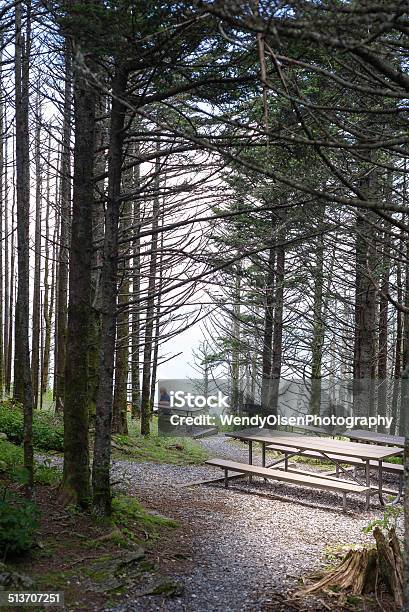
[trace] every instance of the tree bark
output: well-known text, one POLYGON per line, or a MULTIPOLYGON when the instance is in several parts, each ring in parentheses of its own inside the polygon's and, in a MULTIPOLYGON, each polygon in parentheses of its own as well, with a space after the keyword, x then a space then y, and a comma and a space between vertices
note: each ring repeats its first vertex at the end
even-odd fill
POLYGON ((376 320, 376 290, 373 283, 368 274, 367 266, 374 271, 374 255, 373 251, 374 237, 374 229, 365 218, 370 213, 359 213, 356 224, 356 263, 355 296, 355 323, 353 375, 354 379, 354 392, 353 405, 355 416, 368 416, 374 414, 374 389, 373 382, 375 371, 375 342, 376 320))
MULTIPOLYGON (((381 288, 379 302, 379 337, 378 360, 378 416, 385 416, 387 412, 388 368, 388 302, 390 267, 390 237, 388 231, 390 229, 389 224, 385 224, 385 230, 383 238, 382 268, 381 279, 381 288)), ((378 429, 381 433, 386 431, 384 427, 381 424, 378 429)))
POLYGON ((70 215, 71 203, 71 155, 70 151, 71 137, 72 78, 71 51, 67 42, 64 51, 65 71, 62 146, 61 156, 60 203, 60 228, 59 241, 60 247, 58 261, 58 285, 56 307, 58 312, 56 322, 56 340, 55 387, 55 406, 57 413, 63 410, 65 391, 65 375, 67 332, 67 299, 68 277, 70 215))
MULTIPOLYGON (((285 268, 285 250, 283 245, 278 245, 277 250, 276 275, 275 286, 276 286, 275 295, 274 326, 273 340, 272 363, 271 375, 272 381, 272 397, 270 413, 276 416, 278 410, 279 386, 281 374, 282 360, 283 315, 284 309, 284 290, 285 268)), ((279 241, 282 239, 280 233, 279 241)))
POLYGON ((91 311, 92 216, 94 189, 93 179, 95 136, 95 113, 96 97, 95 88, 82 73, 80 68, 76 68, 73 87, 75 136, 74 154, 73 199, 71 232, 69 292, 67 336, 67 348, 65 366, 64 427, 64 473, 62 495, 62 502, 71 502, 84 507, 88 506, 90 499, 89 460, 88 365, 88 351, 91 311))
POLYGON ((262 376, 261 399, 261 404, 265 413, 268 414, 271 401, 271 375, 272 353, 272 343, 274 323, 274 292, 275 270, 275 220, 273 217, 272 224, 272 229, 271 244, 269 252, 268 264, 266 276, 266 284, 265 291, 263 344, 262 357, 262 376))
POLYGON ((41 253, 41 216, 42 182, 40 141, 41 135, 41 119, 40 104, 38 100, 37 107, 37 120, 35 142, 35 157, 36 179, 35 204, 35 225, 34 268, 33 310, 32 315, 32 364, 33 396, 34 408, 38 408, 39 384, 40 350, 40 321, 41 313, 40 302, 41 298, 40 293, 40 286, 41 282, 40 275, 41 253))
MULTIPOLYGON (((43 314, 44 324, 44 341, 42 357, 41 380, 40 405, 42 408, 43 398, 48 389, 50 354, 51 343, 52 321, 54 286, 54 278, 52 273, 51 286, 49 279, 50 255, 50 226, 49 222, 50 208, 50 198, 51 194, 50 185, 50 165, 51 139, 49 135, 48 144, 47 171, 46 186, 46 204, 45 227, 45 250, 44 273, 44 278, 43 282, 44 286, 43 314)), ((54 260, 51 267, 54 271, 54 260)))
MULTIPOLYGON (((140 415, 141 411, 140 404, 141 400, 140 377, 140 365, 139 361, 140 349, 140 304, 138 301, 140 297, 140 227, 138 226, 134 240, 132 244, 133 251, 132 274, 132 300, 134 303, 132 314, 131 335, 131 382, 132 404, 132 415, 134 418, 140 415)), ((133 221, 134 225, 138 225, 140 221, 140 201, 137 195, 133 207, 133 221)), ((136 191, 140 183, 140 168, 139 164, 134 169, 134 174, 133 183, 136 191)))
MULTIPOLYGON (((316 240, 315 250, 314 289, 313 318, 313 334, 311 348, 311 387, 309 407, 310 413, 315 415, 319 415, 321 410, 321 396, 322 356, 324 340, 323 302, 324 280, 324 236, 322 233, 316 240)), ((321 207, 319 222, 322 226, 325 216, 325 207, 321 207)))
POLYGON ((96 410, 95 437, 92 481, 93 485, 93 504, 96 514, 107 515, 111 510, 110 472, 112 415, 113 401, 113 381, 117 312, 118 239, 119 211, 124 133, 124 127, 126 108, 122 101, 126 91, 128 74, 117 64, 112 85, 112 103, 110 125, 110 137, 108 157, 108 188, 106 209, 104 248, 104 258, 102 270, 102 308, 101 347, 96 410))
POLYGON ((3 87, 2 83, 3 77, 2 71, 3 51, 3 36, 0 34, 0 235, 1 239, 0 250, 0 398, 3 397, 5 375, 4 370, 5 359, 4 358, 4 328, 3 326, 5 306, 4 301, 4 284, 3 261, 3 241, 8 241, 8 235, 3 233, 3 226, 5 213, 7 205, 7 197, 6 190, 3 179, 4 175, 4 120, 3 87))
MULTIPOLYGON (((122 253, 124 257, 120 262, 118 268, 119 286, 118 305, 119 311, 117 321, 117 339, 115 373, 115 383, 113 405, 112 433, 127 435, 128 431, 127 417, 128 395, 129 353, 129 310, 127 304, 129 300, 129 267, 126 249, 122 249, 122 253)), ((126 202, 123 209, 119 225, 121 236, 127 236, 126 227, 130 225, 131 213, 131 202, 126 202)))
POLYGON ((32 434, 33 397, 30 357, 29 336, 29 304, 30 300, 29 287, 30 264, 29 259, 30 186, 29 147, 29 130, 28 121, 29 99, 29 67, 30 45, 30 13, 31 7, 27 3, 25 35, 22 30, 22 6, 20 2, 15 7, 15 26, 16 30, 15 51, 15 96, 16 118, 16 180, 17 226, 18 278, 18 288, 16 308, 16 345, 14 397, 23 403, 24 419, 24 466, 27 471, 27 494, 32 495, 34 468, 32 434))
MULTIPOLYGON (((159 214, 159 196, 158 194, 160 179, 159 173, 160 169, 159 157, 157 157, 155 165, 155 189, 156 193, 154 197, 152 212, 152 229, 151 252, 149 272, 146 314, 143 359, 142 385, 141 404, 141 434, 145 436, 149 435, 150 431, 151 404, 150 387, 151 373, 152 345, 154 318, 154 308, 155 300, 154 296, 156 283, 157 259, 158 235, 157 231, 159 214)), ((160 149, 160 140, 156 144, 158 153, 160 149)))

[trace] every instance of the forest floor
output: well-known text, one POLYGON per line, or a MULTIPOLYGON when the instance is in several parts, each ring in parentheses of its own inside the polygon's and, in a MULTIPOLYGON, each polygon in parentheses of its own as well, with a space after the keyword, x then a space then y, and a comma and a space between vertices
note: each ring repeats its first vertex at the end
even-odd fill
MULTIPOLYGON (((338 594, 298 599, 295 595, 312 572, 323 568, 341 556, 348 545, 372 540, 363 530, 371 520, 382 517, 382 512, 375 502, 369 512, 364 510, 364 499, 360 496, 349 496, 348 513, 342 513, 340 497, 333 493, 302 489, 281 483, 239 480, 226 490, 221 483, 206 485, 184 486, 202 479, 220 477, 220 470, 202 466, 157 466, 151 463, 135 464, 120 461, 115 464, 115 472, 128 494, 134 495, 147 507, 176 520, 180 526, 166 539, 166 554, 157 559, 161 573, 180 584, 181 593, 171 598, 141 594, 130 589, 125 597, 129 600, 116 608, 116 612, 169 610, 174 611, 233 611, 368 610, 394 610, 386 594, 379 594, 380 604, 368 598, 342 597, 338 594), (181 561, 175 562, 175 554, 181 561)), ((247 448, 221 436, 201 440, 201 444, 209 454, 247 461, 247 448)))
MULTIPOLYGON (((197 463, 207 456, 221 456, 247 461, 247 447, 219 435, 186 445, 183 441, 172 443, 172 463, 162 463, 164 454, 163 442, 150 440, 147 461, 140 461, 144 456, 130 447, 122 453, 121 447, 128 441, 119 439, 113 471, 116 493, 113 519, 108 522, 100 522, 71 508, 61 509, 57 486, 38 486, 36 502, 42 512, 41 524, 35 549, 27 559, 11 565, 13 569, 34 578, 36 589, 65 591, 66 611, 111 610, 118 612, 170 610, 183 612, 254 611, 279 612, 309 610, 394 610, 385 594, 378 595, 381 605, 368 598, 341 597, 336 594, 305 598, 295 596, 312 572, 323 569, 342 555, 347 545, 369 541, 371 537, 362 531, 370 521, 382 516, 381 509, 374 504, 370 512, 364 511, 364 498, 350 495, 347 514, 342 513, 341 497, 333 493, 302 489, 281 483, 238 480, 227 490, 219 483, 189 486, 196 481, 220 477, 220 470, 197 463), (152 462, 152 446, 158 446, 160 459, 152 462)), ((61 465, 61 457, 48 457, 47 464, 61 465)))

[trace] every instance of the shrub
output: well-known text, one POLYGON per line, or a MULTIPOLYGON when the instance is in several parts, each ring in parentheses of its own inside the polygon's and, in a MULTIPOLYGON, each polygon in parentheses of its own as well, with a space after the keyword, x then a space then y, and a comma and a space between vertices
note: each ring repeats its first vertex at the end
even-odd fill
MULTIPOLYGON (((63 451, 63 428, 60 419, 49 413, 44 411, 35 411, 33 417, 33 443, 36 448, 43 450, 50 450, 63 451)), ((5 433, 10 441, 21 445, 23 441, 23 414, 20 407, 9 402, 2 402, 0 405, 0 432, 5 433)))
POLYGON ((36 505, 32 502, 20 499, 13 499, 5 495, 0 501, 0 554, 4 560, 7 556, 17 556, 26 553, 33 545, 33 540, 35 532, 38 526, 39 516, 39 511, 36 505))
POLYGON ((19 466, 23 463, 23 449, 5 440, 0 440, 0 473, 5 472, 9 472, 19 466))

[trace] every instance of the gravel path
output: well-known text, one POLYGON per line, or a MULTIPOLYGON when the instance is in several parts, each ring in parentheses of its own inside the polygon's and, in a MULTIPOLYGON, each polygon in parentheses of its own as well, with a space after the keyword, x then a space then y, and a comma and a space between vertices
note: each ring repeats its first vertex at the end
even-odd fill
MULTIPOLYGON (((159 596, 137 596, 130 591, 128 595, 129 601, 115 608, 116 612, 163 610, 198 612, 257 610, 291 611, 299 608, 291 604, 291 594, 299 588, 301 578, 323 565, 325 547, 364 541, 368 537, 361 532, 371 519, 380 516, 380 509, 375 506, 370 512, 364 511, 364 496, 348 496, 348 514, 342 514, 340 494, 303 489, 282 483, 255 481, 250 485, 246 479, 237 480, 227 491, 221 483, 181 488, 181 484, 221 476, 221 471, 215 468, 196 466, 186 467, 117 461, 114 466, 114 474, 123 481, 122 486, 135 495, 149 508, 178 520, 180 526, 171 545, 175 554, 179 553, 190 558, 176 568, 169 559, 165 566, 165 572, 185 587, 182 596, 165 600, 159 596)), ((247 450, 245 446, 229 442, 221 435, 200 441, 212 456, 221 456, 247 461, 247 450)), ((318 600, 310 600, 310 610, 325 610, 318 600)))

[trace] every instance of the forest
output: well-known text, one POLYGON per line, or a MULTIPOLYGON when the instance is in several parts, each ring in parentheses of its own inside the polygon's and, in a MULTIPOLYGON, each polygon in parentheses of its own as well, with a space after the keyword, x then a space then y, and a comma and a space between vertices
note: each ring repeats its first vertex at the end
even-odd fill
POLYGON ((0 606, 20 606, 8 593, 60 593, 60 599, 30 601, 39 609, 50 604, 69 610, 357 610, 409 610, 409 105, 409 1, 367 0, 196 0, 181 2, 142 0, 0 0, 0 606), (220 425, 202 436, 184 432, 163 436, 161 414, 166 417, 171 364, 177 363, 180 380, 200 380, 200 393, 226 393, 230 414, 291 414, 371 417, 377 424, 373 440, 353 431, 275 428, 239 435, 220 425), (339 493, 351 499, 346 512, 340 514, 339 493), (299 399, 286 400, 292 384, 299 399))

